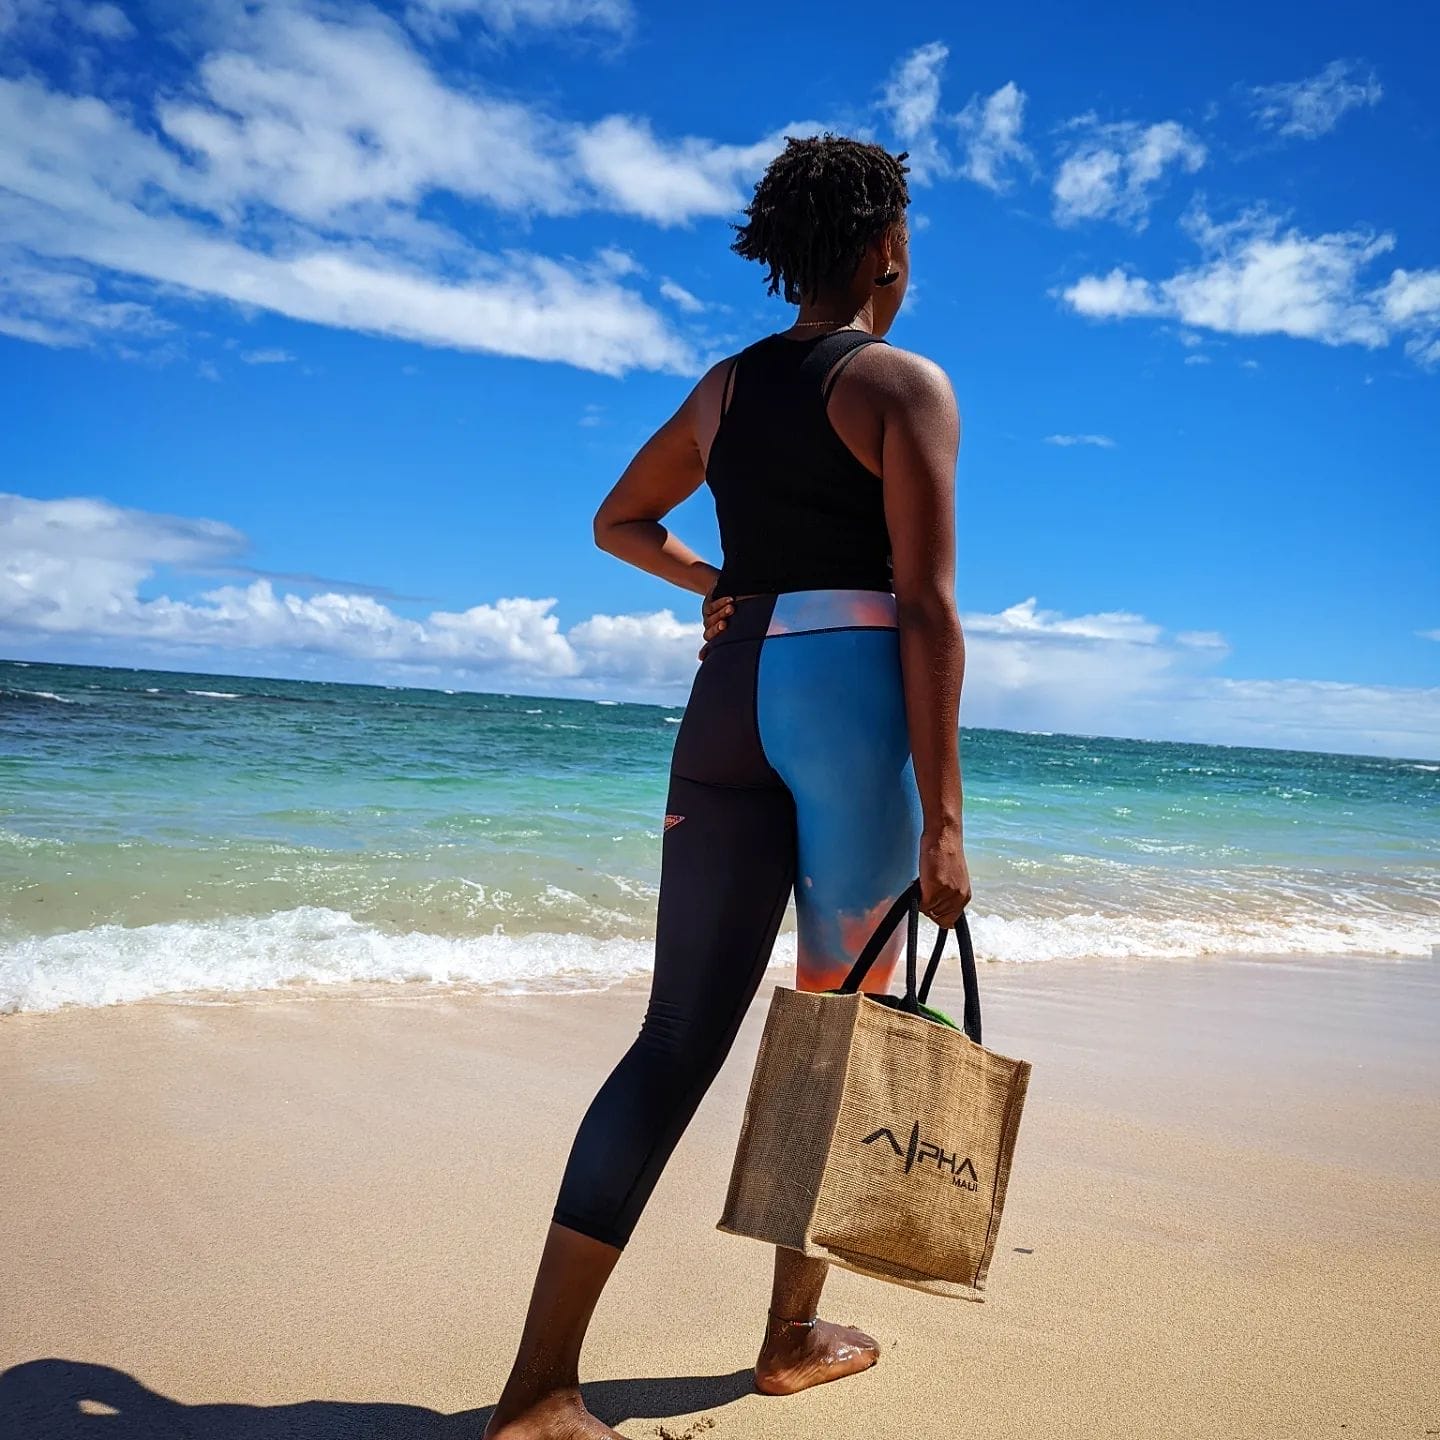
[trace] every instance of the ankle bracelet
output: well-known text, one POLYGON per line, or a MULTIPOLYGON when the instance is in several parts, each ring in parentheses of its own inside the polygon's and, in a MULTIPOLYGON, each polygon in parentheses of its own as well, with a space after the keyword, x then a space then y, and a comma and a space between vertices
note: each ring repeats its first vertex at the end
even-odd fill
POLYGON ((790 1327, 801 1329, 813 1329, 818 1321, 818 1315, 813 1315, 807 1319, 801 1320, 793 1319, 777 1315, 772 1308, 768 1313, 771 1320, 790 1327))

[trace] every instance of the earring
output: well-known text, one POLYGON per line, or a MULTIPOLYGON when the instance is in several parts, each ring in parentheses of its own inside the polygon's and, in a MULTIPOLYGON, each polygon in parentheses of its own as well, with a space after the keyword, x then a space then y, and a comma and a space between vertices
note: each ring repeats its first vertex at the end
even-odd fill
POLYGON ((890 285, 896 282, 899 277, 899 271, 891 269, 884 274, 875 278, 874 283, 877 287, 890 285))

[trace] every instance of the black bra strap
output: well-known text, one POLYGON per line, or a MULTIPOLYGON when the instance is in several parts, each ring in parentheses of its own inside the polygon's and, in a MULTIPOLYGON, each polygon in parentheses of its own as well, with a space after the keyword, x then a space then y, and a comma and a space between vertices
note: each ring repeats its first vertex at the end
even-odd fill
POLYGON ((841 374, 857 354, 869 344, 879 344, 886 343, 875 337, 870 337, 868 340, 849 349, 834 366, 824 383, 822 391, 822 403, 827 404, 841 374))
POLYGON ((722 417, 727 413, 733 400, 734 388, 739 357, 738 353, 730 362, 722 388, 722 401, 720 413, 722 417))
POLYGON ((833 386, 841 371, 858 350, 872 344, 885 343, 878 337, 863 331, 843 329, 826 335, 816 342, 800 365, 799 374, 803 383, 819 392, 822 404, 827 403, 833 386))

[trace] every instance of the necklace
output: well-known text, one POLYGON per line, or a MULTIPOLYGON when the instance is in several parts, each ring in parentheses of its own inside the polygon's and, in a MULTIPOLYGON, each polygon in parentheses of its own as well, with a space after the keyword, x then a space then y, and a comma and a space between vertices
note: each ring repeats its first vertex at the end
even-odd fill
POLYGON ((794 329, 805 329, 833 325, 840 329, 847 329, 854 328, 854 321, 844 322, 838 322, 832 319, 806 322, 796 322, 789 328, 794 329))

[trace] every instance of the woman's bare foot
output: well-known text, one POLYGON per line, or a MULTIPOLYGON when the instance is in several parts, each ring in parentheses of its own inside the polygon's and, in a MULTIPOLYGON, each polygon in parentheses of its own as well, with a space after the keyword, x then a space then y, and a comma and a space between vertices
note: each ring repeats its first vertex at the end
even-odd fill
POLYGON ((498 1405, 486 1428, 481 1440, 624 1440, 615 1431, 594 1417, 586 1410, 578 1388, 565 1388, 549 1393, 521 1410, 503 1415, 498 1405))
POLYGON ((809 1327, 772 1319, 768 1322, 765 1340, 755 1366, 756 1388, 763 1393, 773 1395, 791 1394, 871 1368, 879 1359, 879 1345, 873 1338, 858 1329, 819 1320, 809 1327))

